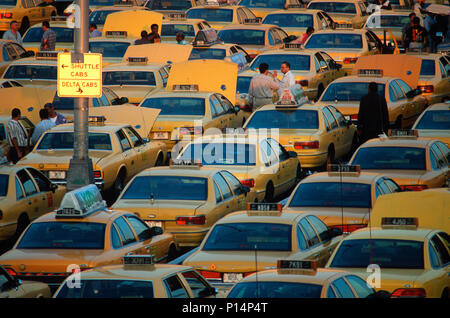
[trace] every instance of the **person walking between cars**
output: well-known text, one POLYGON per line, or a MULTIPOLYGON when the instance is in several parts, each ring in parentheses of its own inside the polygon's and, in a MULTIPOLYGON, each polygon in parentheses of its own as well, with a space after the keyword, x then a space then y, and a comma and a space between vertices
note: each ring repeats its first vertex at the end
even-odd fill
POLYGON ((413 26, 407 30, 406 34, 406 38, 409 44, 407 48, 409 52, 410 51, 416 51, 429 50, 428 45, 428 33, 425 28, 420 25, 420 18, 416 16, 413 20, 413 26))
POLYGON ((44 32, 43 34, 41 43, 40 48, 41 51, 55 51, 56 39, 56 34, 50 27, 50 25, 48 21, 43 21, 42 24, 42 28, 44 32))
MULTIPOLYGON (((283 74, 283 78, 280 82, 279 80, 280 86, 278 90, 278 95, 280 99, 283 94, 284 90, 289 90, 296 84, 295 77, 290 70, 290 63, 285 61, 281 63, 281 65, 280 69, 283 74)), ((274 77, 276 78, 277 74, 276 70, 275 72, 274 70, 274 77)))
POLYGON ((8 141, 10 148, 8 156, 8 160, 11 162, 16 163, 24 156, 26 155, 28 142, 27 135, 25 131, 19 122, 18 122, 21 117, 21 113, 18 108, 14 108, 11 113, 11 119, 7 125, 7 135, 8 141))
POLYGON ((41 120, 36 126, 31 137, 31 145, 35 145, 43 133, 48 130, 56 126, 56 125, 53 121, 49 119, 49 114, 47 109, 44 108, 39 111, 39 115, 41 120))
POLYGON ((23 41, 21 35, 19 31, 19 26, 16 20, 10 22, 10 29, 3 34, 3 39, 7 40, 11 40, 17 43, 22 46, 23 46, 23 41))
POLYGON ((44 107, 48 112, 48 116, 49 120, 50 120, 57 125, 68 123, 65 117, 61 114, 56 112, 53 104, 51 103, 46 103, 44 106, 44 107))
POLYGON ((161 41, 160 37, 159 32, 158 33, 159 28, 158 24, 152 24, 151 26, 151 30, 152 32, 148 35, 148 39, 150 43, 160 43, 161 41))
POLYGON ((378 85, 374 82, 370 82, 368 88, 368 94, 361 98, 358 116, 357 127, 360 143, 361 144, 370 139, 377 138, 379 134, 387 133, 389 128, 389 121, 387 103, 385 97, 378 94, 378 85))
POLYGON ((269 77, 269 65, 266 63, 261 63, 259 66, 259 70, 260 74, 254 76, 251 81, 249 87, 248 96, 249 104, 253 107, 253 111, 262 106, 273 103, 273 93, 280 88, 280 85, 276 79, 276 72, 269 77))
POLYGON ((141 30, 141 38, 136 40, 135 41, 135 45, 148 44, 151 42, 148 39, 148 35, 147 31, 143 30, 142 32, 141 30))

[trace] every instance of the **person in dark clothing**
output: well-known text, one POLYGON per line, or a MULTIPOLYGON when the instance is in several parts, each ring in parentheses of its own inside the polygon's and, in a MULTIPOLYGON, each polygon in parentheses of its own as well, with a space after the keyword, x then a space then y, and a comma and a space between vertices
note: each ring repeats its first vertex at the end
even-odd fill
POLYGON ((420 50, 424 50, 424 49, 428 50, 428 33, 426 29, 420 25, 420 18, 416 16, 413 20, 413 26, 407 30, 406 35, 407 42, 409 43, 408 47, 404 47, 409 51, 420 50))
POLYGON ((136 40, 135 43, 135 45, 146 44, 150 43, 150 41, 148 39, 148 35, 147 31, 143 30, 142 32, 141 30, 141 38, 136 40))
POLYGON ((385 97, 378 94, 378 85, 374 82, 370 82, 368 89, 368 94, 361 98, 357 125, 358 133, 361 144, 370 139, 377 138, 379 134, 385 133, 387 134, 389 127, 389 121, 387 103, 385 97))
POLYGON ((151 31, 153 31, 149 34, 148 35, 148 39, 150 43, 157 43, 161 42, 160 36, 158 30, 159 30, 159 26, 156 24, 152 24, 151 27, 151 31))

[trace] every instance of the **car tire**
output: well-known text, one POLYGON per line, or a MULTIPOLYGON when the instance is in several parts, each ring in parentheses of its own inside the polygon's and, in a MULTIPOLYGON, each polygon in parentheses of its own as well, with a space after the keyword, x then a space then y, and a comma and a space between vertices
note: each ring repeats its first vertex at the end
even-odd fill
POLYGON ((401 116, 397 117, 397 118, 395 122, 395 125, 394 125, 396 129, 402 129, 403 123, 403 121, 402 116, 401 116))
POLYGON ((175 246, 175 245, 172 244, 169 248, 167 260, 169 262, 173 260, 178 257, 178 252, 175 246))
POLYGON ((328 148, 327 160, 326 161, 323 168, 324 171, 327 171, 328 167, 329 164, 333 164, 335 161, 335 155, 334 146, 332 145, 331 144, 328 148))
POLYGON ((295 181, 294 188, 298 181, 299 181, 304 178, 304 173, 302 171, 300 164, 297 165, 296 174, 296 183, 295 181))
POLYGON ((13 237, 15 242, 17 240, 30 223, 29 217, 24 212, 19 218, 17 222, 17 226, 16 231, 13 237))
POLYGON ((315 100, 318 101, 320 98, 324 90, 324 88, 322 84, 319 84, 317 94, 317 96, 315 100))
POLYGON ((449 291, 446 287, 446 290, 445 288, 441 296, 442 299, 449 299, 450 297, 449 291))
POLYGON ((264 201, 265 203, 269 203, 273 202, 274 196, 274 187, 271 181, 267 184, 265 192, 264 201))
POLYGON ((114 183, 113 187, 113 191, 114 195, 119 196, 124 187, 124 181, 126 173, 124 170, 121 170, 118 175, 114 183))

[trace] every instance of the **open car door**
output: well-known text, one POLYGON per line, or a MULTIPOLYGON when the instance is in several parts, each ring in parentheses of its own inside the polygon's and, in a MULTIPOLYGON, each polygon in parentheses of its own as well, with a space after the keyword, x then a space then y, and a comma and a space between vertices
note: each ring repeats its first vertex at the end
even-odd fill
POLYGON ((382 38, 380 40, 382 43, 382 54, 400 54, 400 48, 399 50, 398 44, 395 37, 390 29, 384 29, 382 38))

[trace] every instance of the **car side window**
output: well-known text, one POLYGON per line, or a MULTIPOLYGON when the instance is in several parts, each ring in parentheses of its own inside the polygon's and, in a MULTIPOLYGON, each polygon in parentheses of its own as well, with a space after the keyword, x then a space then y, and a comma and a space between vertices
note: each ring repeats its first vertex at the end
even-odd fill
POLYGON ((307 238, 308 244, 311 247, 316 245, 319 243, 319 239, 317 235, 312 227, 306 219, 307 218, 303 218, 300 222, 300 226, 304 232, 307 238))
POLYGON ((308 220, 315 229, 319 235, 320 238, 322 242, 325 241, 329 240, 329 230, 325 223, 315 216, 308 216, 307 218, 308 220))
POLYGON ((431 240, 431 241, 436 249, 436 251, 440 260, 441 266, 445 265, 449 263, 450 263, 450 257, 449 253, 446 248, 444 244, 441 240, 438 235, 434 235, 431 240))
POLYGON ((115 249, 121 248, 122 247, 121 240, 117 231, 116 227, 113 224, 111 227, 111 246, 115 249))
POLYGON ((399 79, 398 78, 397 82, 401 87, 403 91, 406 94, 404 95, 408 94, 408 92, 412 91, 411 87, 406 83, 403 80, 399 79))
POLYGON ((19 58, 18 54, 14 48, 11 46, 13 45, 5 44, 6 49, 10 58, 10 60, 15 60, 19 58))
POLYGON ((123 152, 127 151, 127 150, 131 149, 131 145, 128 139, 123 131, 124 130, 119 130, 116 134, 118 138, 123 152))
POLYGON ((229 113, 234 113, 234 106, 232 104, 225 96, 217 94, 216 96, 219 101, 221 102, 222 106, 228 114, 229 113))
POLYGON ((274 38, 273 33, 271 30, 268 34, 268 39, 270 47, 271 46, 275 45, 275 41, 274 38))
POLYGON ((375 197, 376 199, 380 196, 382 195, 381 189, 379 188, 378 184, 376 184, 375 189, 375 197))
POLYGON ((164 285, 166 289, 168 297, 169 298, 188 298, 188 295, 177 275, 175 275, 168 278, 164 279, 164 285))
POLYGON ((167 72, 164 68, 161 68, 159 71, 159 73, 162 79, 163 85, 165 87, 166 87, 168 79, 169 74, 167 72))
POLYGON ((391 191, 389 187, 384 183, 383 179, 379 179, 377 182, 377 184, 381 190, 383 194, 387 194, 391 193, 391 191))
POLYGON ((35 169, 31 168, 27 168, 28 172, 32 175, 39 188, 40 192, 46 192, 51 191, 51 181, 46 178, 41 172, 35 169))
POLYGON ((353 288, 357 294, 359 298, 366 298, 370 295, 374 293, 374 290, 368 286, 366 281, 357 276, 351 275, 347 276, 346 277, 346 278, 348 282, 353 288))
POLYGON ((244 23, 245 18, 246 20, 246 16, 245 14, 241 8, 239 8, 235 11, 237 11, 238 23, 244 23))
POLYGON ((26 171, 24 170, 20 170, 17 174, 17 176, 22 184, 24 188, 26 196, 29 196, 38 193, 38 191, 33 181, 26 171))
POLYGON ((319 68, 324 70, 327 71, 329 70, 329 68, 327 63, 323 57, 318 53, 316 53, 315 56, 317 59, 319 63, 319 68))
POLYGON ((443 167, 447 165, 446 161, 446 157, 436 143, 434 143, 431 147, 432 151, 434 152, 436 156, 438 161, 438 165, 441 167, 443 167))
POLYGON ((340 279, 336 279, 332 284, 334 288, 338 294, 341 298, 353 298, 355 297, 351 289, 348 284, 347 284, 343 278, 338 278, 340 279))
POLYGON ((143 141, 142 139, 136 131, 131 127, 125 127, 124 129, 127 134, 132 142, 134 147, 137 147, 145 143, 143 141))
POLYGON ((182 274, 184 278, 187 282, 190 288, 194 295, 194 298, 200 298, 202 292, 209 288, 207 284, 196 272, 192 271, 187 271, 189 272, 183 272, 182 274))
POLYGON ((338 128, 338 125, 336 120, 333 116, 328 108, 323 108, 323 112, 325 116, 326 117, 329 124, 329 130, 332 130, 338 128))
POLYGON ((394 92, 392 81, 390 85, 389 83, 389 97, 390 101, 394 102, 397 101, 397 98, 394 92))
POLYGON ((280 161, 280 162, 290 159, 289 154, 278 142, 271 138, 268 138, 268 140, 273 150, 274 150, 280 161))
POLYGON ((329 285, 327 292, 327 296, 325 297, 330 298, 337 298, 337 297, 332 287, 330 286, 329 285))
POLYGON ((397 97, 397 100, 405 99, 406 98, 400 87, 396 81, 393 81, 392 84, 393 89, 397 97))
POLYGON ((136 217, 134 216, 126 216, 127 219, 131 226, 134 230, 138 237, 140 241, 143 241, 149 239, 148 235, 148 231, 149 227, 142 221, 136 217))
POLYGON ((314 57, 315 68, 317 73, 320 71, 320 66, 318 60, 317 62, 317 58, 314 57))
MULTIPOLYGON (((439 63, 440 67, 442 67, 444 68, 444 73, 442 77, 445 78, 450 75, 450 63, 443 57, 442 57, 439 59, 441 63, 439 63), (441 65, 442 62, 442 66, 441 65)), ((442 73, 442 70, 441 71, 442 73)))
POLYGON ((0 292, 4 292, 10 289, 11 285, 11 281, 8 274, 7 273, 3 268, 0 268, 0 292))
POLYGON ((449 164, 450 162, 450 150, 448 146, 442 142, 441 141, 437 141, 436 143, 439 148, 444 155, 447 160, 447 164, 449 164))
POLYGON ((136 238, 133 232, 128 224, 124 219, 123 217, 119 217, 114 223, 116 225, 120 235, 123 245, 124 246, 128 245, 132 243, 136 242, 136 238))
POLYGON ((218 173, 217 172, 214 176, 214 180, 216 181, 218 186, 222 193, 224 200, 226 200, 231 197, 232 197, 232 193, 230 188, 229 186, 223 177, 218 173))
POLYGON ((267 140, 262 140, 260 144, 261 159, 265 164, 268 167, 273 165, 277 163, 279 161, 278 160, 273 150, 267 140))
POLYGON ((26 50, 19 45, 15 43, 10 43, 11 46, 17 51, 18 55, 18 57, 19 57, 25 53, 26 53, 26 50))
POLYGON ((397 192, 401 189, 400 188, 393 180, 386 178, 385 177, 384 181, 388 186, 390 189, 392 193, 397 192))
POLYGON ((434 170, 438 170, 440 168, 437 157, 434 152, 430 149, 429 151, 430 161, 431 168, 434 170))
POLYGON ((22 186, 20 182, 16 176, 15 179, 16 195, 16 199, 17 201, 23 199, 24 197, 24 193, 22 189, 22 186))
POLYGON ((217 203, 219 203, 223 201, 223 199, 218 187, 217 183, 214 181, 213 180, 215 194, 216 202, 217 203))
POLYGON ((226 181, 230 184, 235 195, 238 196, 244 193, 242 190, 242 185, 238 179, 228 171, 221 171, 222 176, 226 179, 226 181))
POLYGON ((333 114, 337 120, 338 123, 340 127, 344 127, 346 123, 346 121, 343 115, 333 106, 328 106, 329 110, 330 108, 333 114))
POLYGON ((442 265, 441 264, 438 254, 434 245, 431 241, 428 244, 429 256, 432 269, 433 268, 438 268, 442 265))
POLYGON ((213 114, 212 117, 217 117, 222 115, 226 112, 222 105, 215 95, 211 95, 209 99, 211 107, 211 113, 213 114))
POLYGON ((298 224, 297 229, 297 242, 300 250, 306 250, 308 247, 307 240, 306 242, 305 236, 301 229, 300 224, 298 224))

